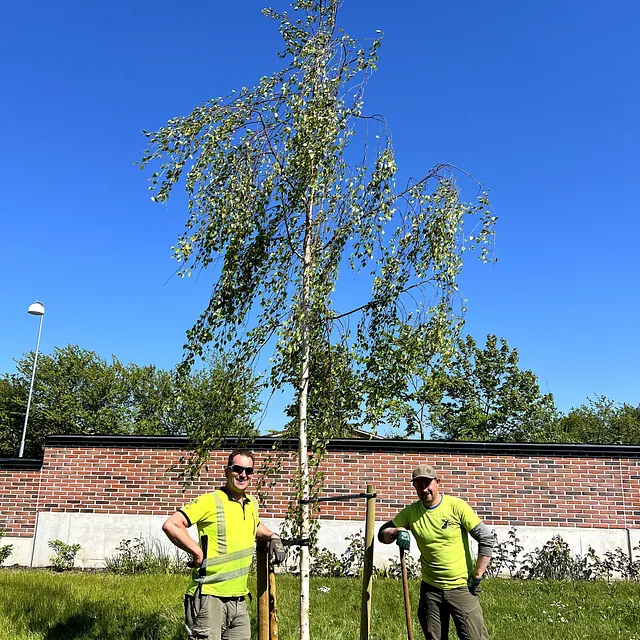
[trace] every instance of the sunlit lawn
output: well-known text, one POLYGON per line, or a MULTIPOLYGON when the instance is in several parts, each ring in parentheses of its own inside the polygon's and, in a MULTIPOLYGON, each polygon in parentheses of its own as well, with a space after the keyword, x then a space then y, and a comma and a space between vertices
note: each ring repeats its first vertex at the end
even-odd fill
MULTIPOLYGON (((145 576, 123 577, 100 573, 52 573, 47 571, 2 569, 0 573, 0 640, 59 640, 184 639, 185 634, 182 624, 182 595, 187 580, 184 576, 145 576)), ((481 597, 491 638, 509 640, 622 638, 640 640, 640 586, 632 583, 578 582, 551 582, 487 580, 481 597)), ((311 637, 316 640, 327 638, 358 640, 359 636, 361 583, 353 579, 317 579, 311 581, 311 637)), ((371 640, 401 639, 406 637, 401 582, 379 579, 374 581, 372 608, 371 640)), ((278 578, 278 607, 280 640, 298 639, 298 580, 281 574, 278 578)), ((423 637, 416 618, 418 581, 411 581, 415 640, 423 637)), ((255 638, 256 599, 251 604, 255 638)))

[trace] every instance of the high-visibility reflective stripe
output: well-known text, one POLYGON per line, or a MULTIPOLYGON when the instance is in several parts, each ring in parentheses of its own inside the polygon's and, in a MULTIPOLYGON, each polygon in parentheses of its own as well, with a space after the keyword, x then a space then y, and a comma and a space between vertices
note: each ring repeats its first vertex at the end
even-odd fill
POLYGON ((201 584, 206 584, 227 581, 247 575, 250 571, 250 564, 247 566, 236 570, 197 578, 196 581, 201 584))
POLYGON ((253 554, 253 547, 249 547, 251 548, 244 549, 219 556, 209 558, 204 561, 202 566, 207 567, 214 566, 241 559, 252 556, 253 554))
POLYGON ((224 507, 222 501, 216 492, 214 496, 216 504, 217 537, 217 555, 221 556, 226 554, 227 547, 226 536, 226 523, 224 507))

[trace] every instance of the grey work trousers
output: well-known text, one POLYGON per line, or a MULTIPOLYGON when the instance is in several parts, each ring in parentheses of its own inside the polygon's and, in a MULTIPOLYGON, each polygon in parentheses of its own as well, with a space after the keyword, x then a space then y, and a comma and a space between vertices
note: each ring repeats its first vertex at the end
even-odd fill
POLYGON ((234 598, 228 598, 198 593, 194 596, 186 594, 184 603, 185 615, 185 626, 187 630, 189 640, 251 640, 251 626, 245 597, 234 598))
POLYGON ((478 597, 471 594, 466 586, 448 590, 439 589, 428 584, 423 581, 421 585, 418 615, 426 640, 447 640, 449 636, 449 623, 452 616, 459 640, 488 640, 489 636, 484 621, 481 605, 478 597))

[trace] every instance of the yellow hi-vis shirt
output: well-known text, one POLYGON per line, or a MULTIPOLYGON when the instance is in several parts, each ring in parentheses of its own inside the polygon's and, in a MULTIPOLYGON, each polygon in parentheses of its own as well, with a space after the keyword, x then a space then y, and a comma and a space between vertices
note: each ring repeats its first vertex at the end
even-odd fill
POLYGON ((464 500, 441 493, 442 499, 436 507, 426 508, 420 500, 404 508, 392 521, 394 526, 406 528, 412 532, 421 554, 421 573, 423 581, 437 588, 448 590, 466 585, 474 569, 474 563, 469 549, 468 533, 482 521, 464 500))
POLYGON ((202 593, 224 597, 234 597, 248 595, 247 581, 254 550, 256 533, 259 522, 257 502, 255 498, 245 495, 242 502, 235 501, 224 490, 220 489, 210 493, 204 494, 179 510, 187 519, 189 526, 197 525, 201 547, 203 536, 208 536, 208 549, 203 565, 206 569, 206 574, 200 577, 198 569, 194 569, 187 593, 193 595, 199 584, 202 584, 202 593))

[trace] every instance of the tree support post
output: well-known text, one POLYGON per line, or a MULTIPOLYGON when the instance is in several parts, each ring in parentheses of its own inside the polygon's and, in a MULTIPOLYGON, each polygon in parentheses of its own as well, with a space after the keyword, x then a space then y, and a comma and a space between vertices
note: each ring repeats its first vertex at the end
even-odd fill
POLYGON ((269 562, 268 555, 268 548, 266 542, 262 541, 258 541, 256 548, 257 572, 258 620, 258 640, 270 640, 269 635, 269 587, 268 566, 269 562))
POLYGON ((370 631, 371 609, 372 583, 374 542, 375 514, 375 501, 376 497, 374 485, 368 484, 366 488, 367 499, 366 506, 365 542, 364 553, 363 582, 361 611, 360 640, 368 640, 370 631))

